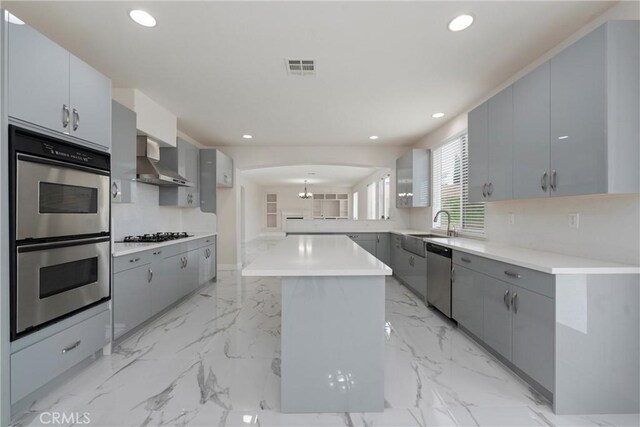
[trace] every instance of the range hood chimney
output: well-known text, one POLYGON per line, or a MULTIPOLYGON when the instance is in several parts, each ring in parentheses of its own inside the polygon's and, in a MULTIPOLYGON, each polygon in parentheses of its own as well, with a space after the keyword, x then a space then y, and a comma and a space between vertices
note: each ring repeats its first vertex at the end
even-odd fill
POLYGON ((137 138, 137 180, 141 182, 161 186, 177 186, 192 187, 194 185, 176 172, 165 166, 160 161, 160 150, 158 142, 145 135, 139 135, 137 138))

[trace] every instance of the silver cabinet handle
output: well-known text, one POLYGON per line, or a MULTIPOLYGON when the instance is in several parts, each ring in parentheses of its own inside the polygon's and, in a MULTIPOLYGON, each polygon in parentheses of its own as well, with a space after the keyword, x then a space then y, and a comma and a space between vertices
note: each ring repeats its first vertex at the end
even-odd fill
POLYGON ((451 282, 453 283, 455 280, 455 270, 456 269, 452 268, 451 273, 451 282))
POLYGON ((556 170, 553 170, 551 174, 551 176, 550 185, 552 190, 555 191, 557 190, 557 174, 556 170))
POLYGON ((134 259, 130 259, 129 262, 132 263, 137 262, 141 259, 139 258, 132 258, 134 259))
POLYGON ((78 128, 80 124, 80 117, 78 111, 74 107, 73 112, 73 129, 75 132, 78 128))
POLYGON ((73 350, 78 347, 81 343, 81 340, 78 340, 72 344, 62 349, 61 353, 64 354, 73 350))
POLYGON ((376 235, 376 242, 379 243, 380 242, 379 235, 376 235))
POLYGON ((516 293, 514 293, 511 300, 511 305, 512 303, 514 313, 517 314, 518 310, 518 294, 516 293))
POLYGON ((63 104, 62 109, 62 120, 63 128, 67 128, 69 124, 70 120, 70 114, 69 107, 65 104, 63 104))
POLYGON ((466 263, 471 263, 471 260, 470 259, 465 257, 461 257, 461 261, 465 262, 466 263))
POLYGON ((488 196, 491 196, 493 192, 493 184, 491 181, 488 185, 488 193, 487 191, 488 196))
POLYGON ((508 311, 510 308, 510 301, 509 297, 510 291, 508 290, 506 290, 504 294, 503 299, 505 305, 508 311))
POLYGON ((545 192, 547 192, 547 179, 548 175, 546 171, 545 171, 542 176, 541 181, 541 189, 545 192))
POLYGON ((520 279, 521 277, 522 276, 518 273, 510 270, 505 270, 504 273, 506 275, 515 278, 520 279))
POLYGON ((483 197, 487 197, 487 194, 486 189, 487 185, 485 182, 482 187, 482 191, 483 197))
POLYGON ((158 255, 162 253, 162 251, 160 250, 152 253, 154 254, 152 255, 158 255))
POLYGON ((188 265, 188 258, 185 258, 185 269, 188 265))
POLYGON ((153 278, 153 271, 150 267, 148 270, 148 281, 150 284, 153 278))
POLYGON ((118 194, 118 186, 116 182, 113 182, 111 188, 112 191, 111 192, 113 198, 116 198, 118 194))

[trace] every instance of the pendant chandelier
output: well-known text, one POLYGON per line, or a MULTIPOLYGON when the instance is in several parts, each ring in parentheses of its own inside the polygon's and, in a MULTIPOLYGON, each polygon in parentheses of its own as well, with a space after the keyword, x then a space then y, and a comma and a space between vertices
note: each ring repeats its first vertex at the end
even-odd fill
POLYGON ((307 191, 307 180, 304 180, 304 192, 302 192, 298 193, 298 197, 302 199, 310 199, 313 195, 312 193, 307 191))

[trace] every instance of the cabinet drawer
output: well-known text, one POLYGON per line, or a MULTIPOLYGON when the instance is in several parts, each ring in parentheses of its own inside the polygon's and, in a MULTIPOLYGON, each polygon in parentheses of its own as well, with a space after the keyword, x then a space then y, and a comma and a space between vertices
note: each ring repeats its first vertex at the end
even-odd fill
POLYGON ((215 236, 210 236, 208 237, 188 242, 188 250, 193 250, 202 248, 211 245, 216 242, 215 241, 215 236))
POLYGON ((13 404, 39 388, 100 349, 108 342, 109 338, 110 311, 106 310, 88 319, 21 350, 11 355, 11 403, 13 404))
POLYGON ((142 251, 131 254, 122 256, 115 257, 113 260, 113 272, 116 273, 144 265, 150 263, 153 256, 153 252, 157 251, 142 251))
POLYGON ((500 280, 549 297, 554 298, 554 276, 552 275, 525 268, 454 250, 453 255, 453 263, 485 274, 500 280))

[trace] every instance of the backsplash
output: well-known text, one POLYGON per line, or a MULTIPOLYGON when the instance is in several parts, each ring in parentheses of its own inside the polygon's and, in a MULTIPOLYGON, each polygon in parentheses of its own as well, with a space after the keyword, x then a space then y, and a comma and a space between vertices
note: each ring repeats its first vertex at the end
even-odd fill
POLYGON ((159 187, 154 185, 136 183, 135 190, 135 203, 125 204, 112 204, 112 211, 113 235, 115 240, 122 240, 123 236, 166 231, 209 232, 216 232, 216 214, 202 213, 199 209, 159 206, 159 187))
MULTIPOLYGON (((555 198, 544 198, 486 203, 485 232, 487 240, 506 243, 517 246, 589 258, 599 259, 636 265, 640 265, 640 246, 637 241, 640 234, 640 194, 612 194, 555 198), (579 213, 579 228, 569 228, 569 213, 579 213), (508 220, 510 212, 514 214, 514 224, 510 225, 508 220)), ((411 218, 411 228, 426 230, 431 228, 431 208, 412 209, 411 218)))

